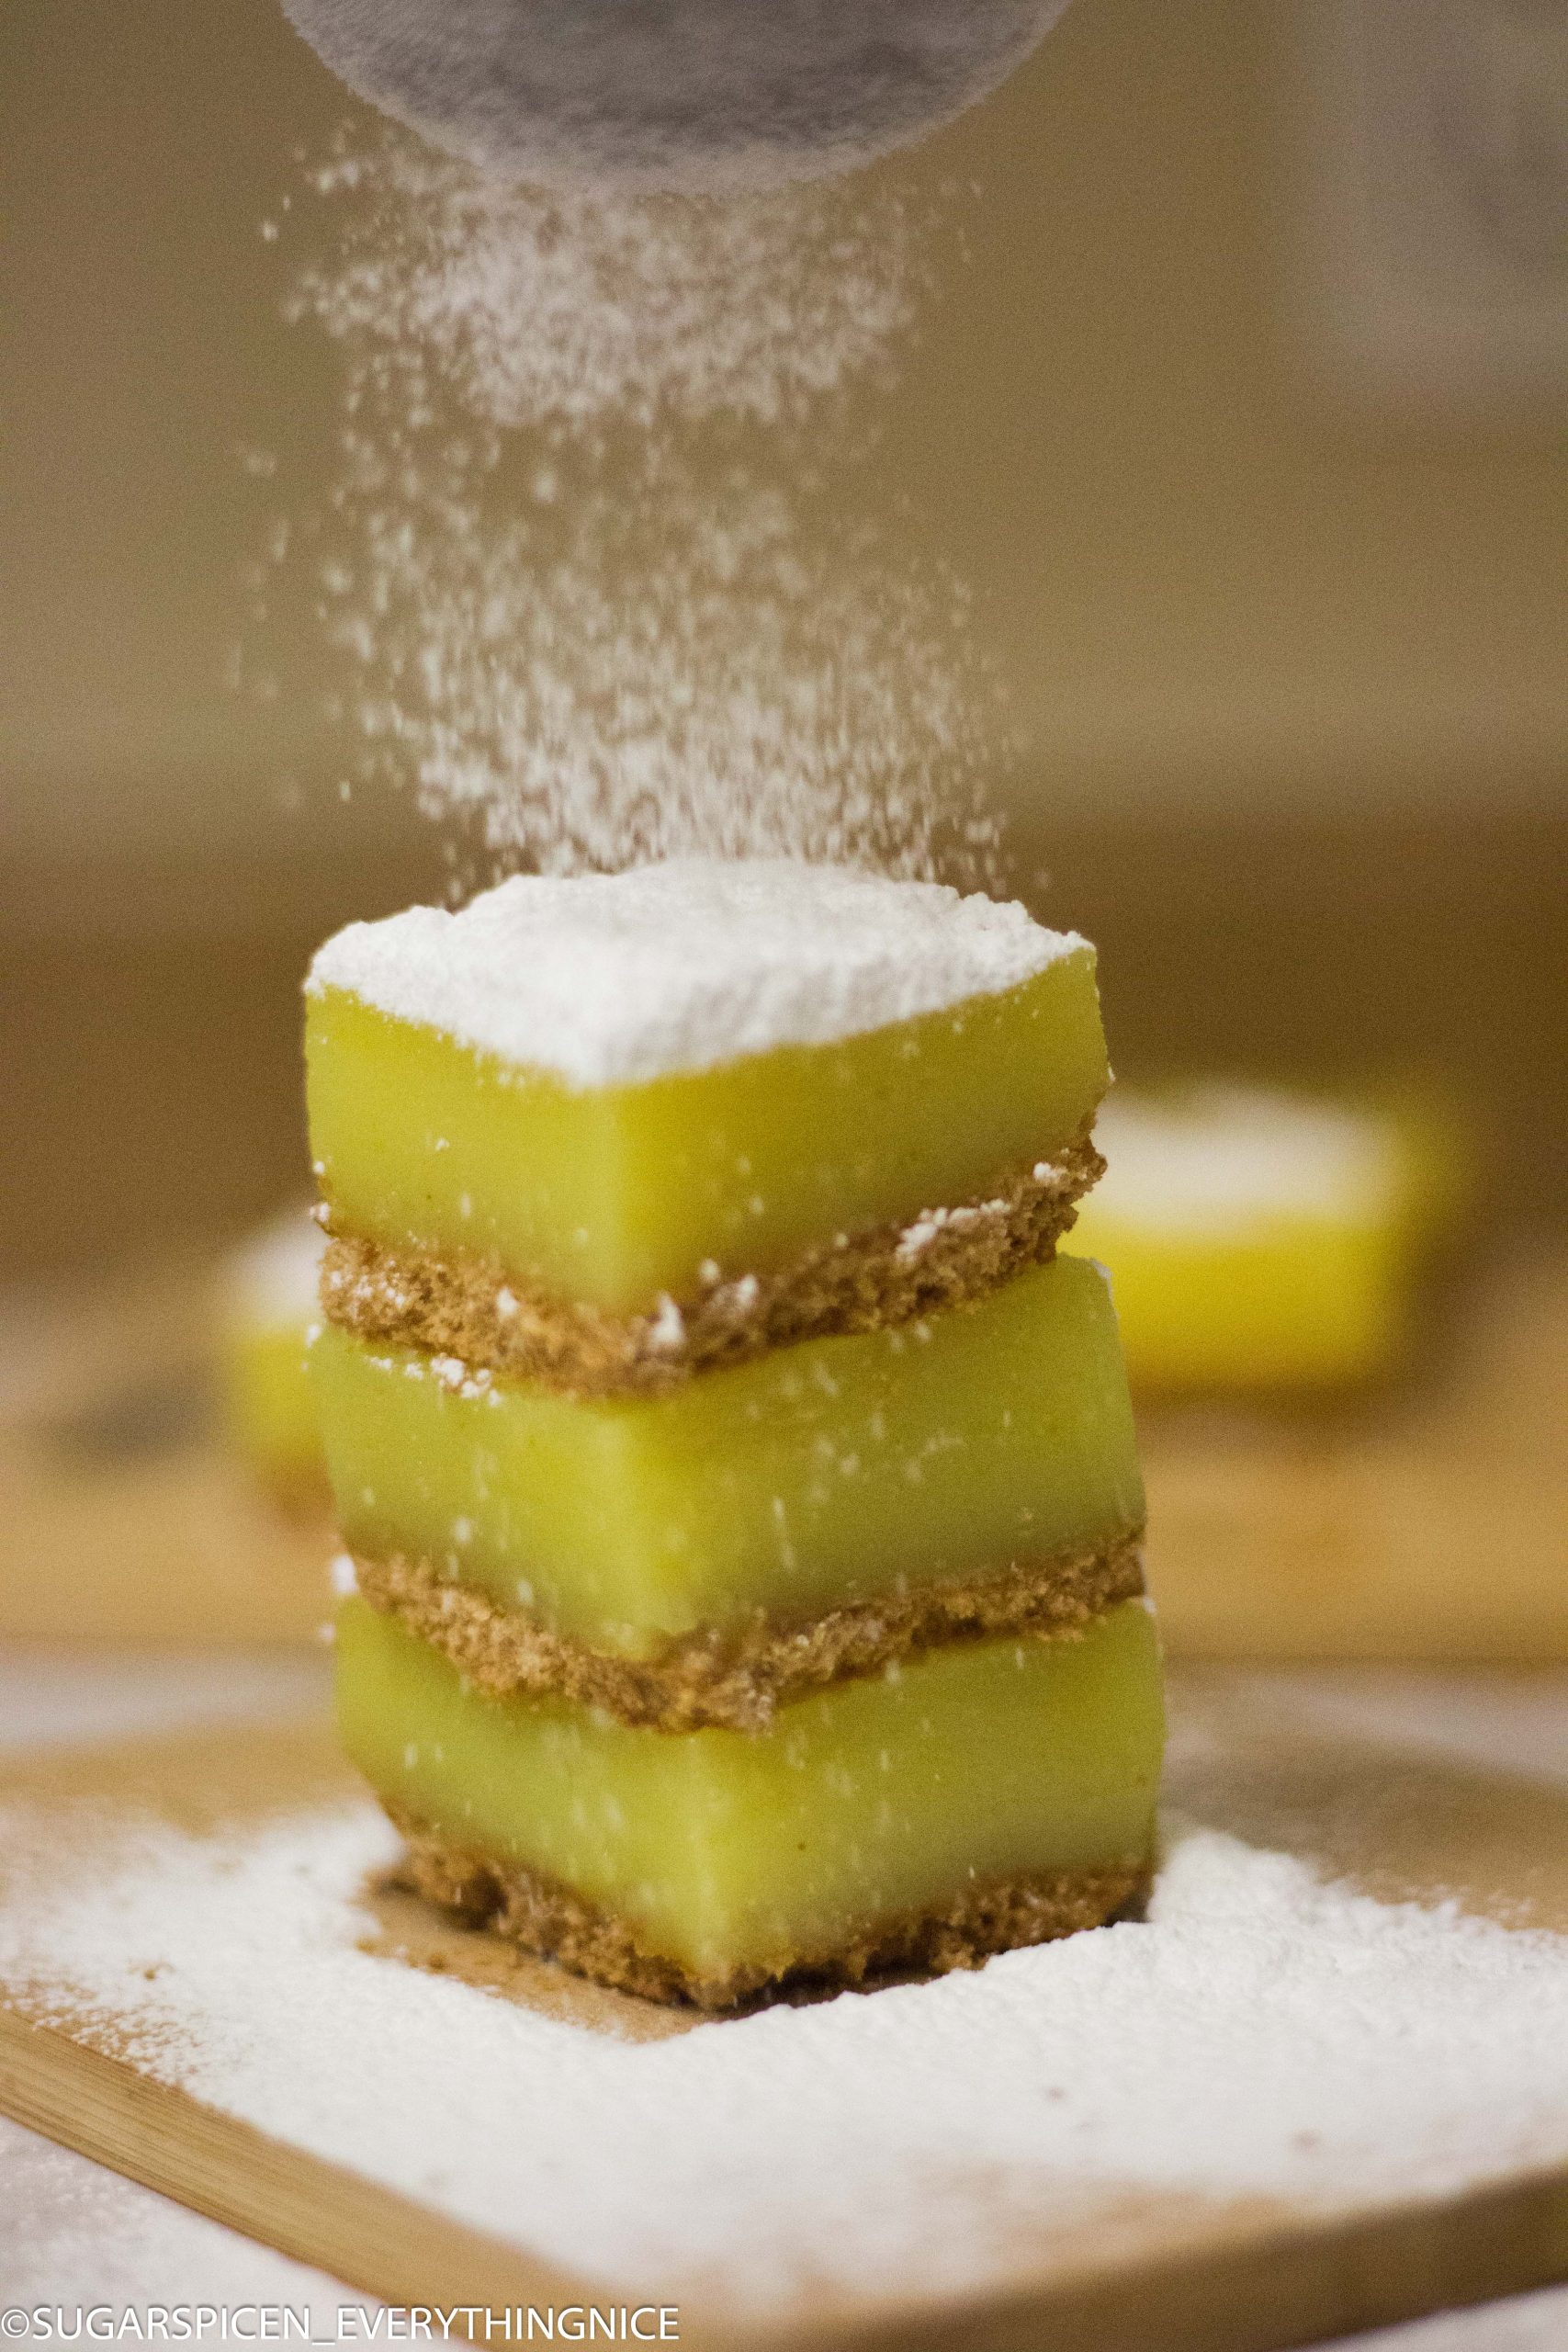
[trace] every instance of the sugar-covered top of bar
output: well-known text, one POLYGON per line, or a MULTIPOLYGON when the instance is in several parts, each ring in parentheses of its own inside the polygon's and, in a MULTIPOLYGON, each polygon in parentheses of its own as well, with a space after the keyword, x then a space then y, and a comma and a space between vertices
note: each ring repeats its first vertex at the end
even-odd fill
POLYGON ((510 1062, 548 1069, 581 1089, 706 1068, 781 1046, 827 1043, 1014 987, 1086 942, 1036 924, 1023 907, 927 883, 893 881, 849 869, 786 862, 683 859, 610 876, 513 877, 456 913, 423 906, 338 933, 316 956, 308 986, 346 989, 382 1012, 428 1026, 510 1062))
POLYGON ((1213 1085, 1166 1098, 1117 1093, 1100 1109, 1095 1136, 1109 1165, 1098 1189, 1098 1211, 1170 1229, 1209 1229, 1293 1216, 1349 1219, 1385 1214, 1405 1182, 1404 1152, 1393 1118, 1353 1104, 1312 1100, 1269 1089, 1213 1085))

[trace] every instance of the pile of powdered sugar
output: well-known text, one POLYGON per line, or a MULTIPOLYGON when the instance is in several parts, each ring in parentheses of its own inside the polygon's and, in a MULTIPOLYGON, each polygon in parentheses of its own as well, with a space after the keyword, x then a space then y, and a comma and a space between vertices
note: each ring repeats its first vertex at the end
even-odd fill
POLYGON ((947 888, 786 862, 689 859, 604 876, 515 876, 457 912, 419 906, 380 922, 348 925, 317 953, 309 987, 346 989, 385 1012, 424 1024, 510 1061, 552 1069, 580 1087, 640 1080, 789 1044, 822 1044, 1013 987, 1085 943, 1038 925, 1022 906, 947 888))
POLYGON ((813 2278, 846 2294, 919 2293, 982 2282, 1021 2233, 1070 2229, 1109 2200, 1145 2190, 1204 2199, 1285 2197, 1308 2209, 1448 2192, 1520 2165, 1568 2159, 1568 1939, 1415 1905, 1388 1905, 1318 1880, 1300 1862, 1195 1826, 1173 1837, 1146 1917, 997 1959, 980 1972, 705 2025, 657 2042, 626 2043, 360 1951, 359 1889, 397 1842, 367 1803, 202 1841, 150 1825, 138 1851, 96 1854, 90 1817, 62 1839, 58 1810, 7 1823, 7 1852, 24 1856, 0 1910, 0 1974, 32 2013, 80 2030, 105 2019, 141 2068, 226 2112, 598 2281, 673 2299, 698 2288, 759 2305, 813 2278))

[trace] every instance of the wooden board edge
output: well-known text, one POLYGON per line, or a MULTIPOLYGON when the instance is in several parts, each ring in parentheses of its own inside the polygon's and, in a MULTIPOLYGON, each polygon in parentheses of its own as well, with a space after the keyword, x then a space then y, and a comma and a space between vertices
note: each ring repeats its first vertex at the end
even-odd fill
POLYGON ((1254 2208, 1239 2207, 1235 2225, 1204 2248, 1162 2254, 1109 2269, 1082 2268, 1051 2279, 1038 2278, 936 2308, 914 2300, 823 2324, 759 2329, 746 2339, 750 2352, 1283 2352, 1339 2342, 1342 2337, 1568 2282, 1568 2165, 1429 2199, 1407 2200, 1351 2217, 1258 2224, 1254 2208))
POLYGON ((199 2101, 0 2003, 0 2110, 14 2120, 209 2218, 397 2307, 473 2307, 482 2313, 592 2302, 592 2286, 359 2175, 303 2152, 199 2101))
MULTIPOLYGON (((1048 2279, 1040 2278, 955 2301, 903 2301, 891 2307, 726 2325, 683 2303, 679 2341, 701 2347, 749 2346, 766 2352, 1278 2352, 1568 2280, 1568 2165, 1504 2182, 1344 2219, 1258 2226, 1253 2215, 1205 2248, 1048 2279)), ((298 2150, 0 2005, 0 2109, 16 2120, 195 2211, 398 2307, 463 2307, 483 2315, 624 2301, 627 2293, 579 2279, 346 2169, 298 2150)))

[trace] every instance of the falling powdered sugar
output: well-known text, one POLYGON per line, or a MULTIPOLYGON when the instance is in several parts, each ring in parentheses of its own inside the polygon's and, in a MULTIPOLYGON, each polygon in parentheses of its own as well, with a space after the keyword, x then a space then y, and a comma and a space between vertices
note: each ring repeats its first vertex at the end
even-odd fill
POLYGON ((1519 2165, 1568 2159, 1568 1939, 1416 1905, 1386 1905, 1316 1879, 1300 1861, 1194 1826, 1173 1837, 1146 1917, 999 1957, 980 1971, 715 2023, 638 2044, 563 2021, 363 1950, 362 1885, 394 1852, 394 1834, 368 1804, 309 1813, 200 1840, 151 1823, 134 1852, 96 1853, 90 1819, 64 1837, 59 1805, 12 1809, 6 1850, 26 1856, 0 1909, 0 1973, 28 2015, 94 2038, 212 2107, 606 2286, 766 2306, 809 2278, 848 2297, 957 2290, 993 2276, 1021 2231, 1070 2230, 1133 2196, 1286 2198, 1308 2211, 1450 2192, 1519 2165))
MULTIPOLYGON (((869 424, 855 388, 891 384, 929 280, 933 217, 892 187, 793 190, 723 201, 503 187, 395 132, 311 174, 310 192, 336 233, 298 276, 293 308, 335 338, 345 367, 337 481, 326 507, 275 529, 255 579, 255 621, 309 609, 340 668, 328 711, 349 729, 355 773, 411 785, 424 813, 455 825, 491 879, 522 866, 565 874, 681 854, 784 855, 981 882, 992 880, 998 831, 986 796, 1012 749, 998 678, 964 582, 907 544, 887 513, 861 511, 869 424)), ((272 700, 287 689, 254 641, 239 665, 242 683, 272 700)))
POLYGON ((320 196, 353 199, 340 244, 302 271, 291 305, 347 346, 351 367, 429 401, 437 383, 457 393, 468 414, 503 431, 619 421, 648 431, 663 416, 747 416, 767 424, 801 420, 823 398, 865 372, 890 372, 897 345, 910 332, 925 278, 921 218, 895 189, 851 199, 836 187, 732 198, 633 197, 598 189, 552 190, 495 180, 393 132, 370 147, 342 153, 311 175, 320 196))
POLYGON ((347 571, 336 633, 362 671, 357 718, 366 742, 411 763, 425 813, 469 817, 492 857, 562 874, 661 856, 794 854, 922 877, 936 869, 943 822, 964 848, 990 840, 988 826, 964 808, 964 787, 984 763, 984 734, 964 672, 943 654, 942 609, 931 588, 887 567, 872 548, 803 549, 785 503, 743 480, 703 502, 664 486, 659 544, 639 551, 627 541, 646 522, 646 504, 590 498, 571 509, 569 545, 544 557, 536 525, 487 522, 446 504, 411 533, 407 507, 367 510, 360 570, 347 571), (358 601, 366 574, 374 582, 374 619, 358 601))

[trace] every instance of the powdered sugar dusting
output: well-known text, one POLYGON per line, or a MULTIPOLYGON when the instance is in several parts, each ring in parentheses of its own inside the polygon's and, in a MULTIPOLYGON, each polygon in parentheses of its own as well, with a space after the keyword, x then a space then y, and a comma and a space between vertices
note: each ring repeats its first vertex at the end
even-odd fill
POLYGON ((1013 1204, 1003 1198, 991 1201, 925 1210, 900 1233, 895 1254, 900 1263, 909 1263, 919 1258, 944 1231, 971 1229, 985 1223, 999 1224, 1010 1213, 1013 1204))
POLYGON ((1070 2226, 1098 2199, 1153 2189, 1206 2198, 1282 2196, 1311 2206, 1446 2192, 1522 2164, 1568 2158, 1568 1939, 1505 1928, 1443 1906, 1386 1905, 1316 1880, 1302 1863, 1197 1827, 1174 1838, 1147 1918, 996 1959, 983 1972, 714 2024, 658 2042, 629 2045, 362 1951, 358 1889, 396 1844, 373 1807, 353 1804, 204 1841, 150 1826, 137 1851, 107 1864, 85 1843, 62 1866, 58 1815, 7 1824, 7 1852, 35 1850, 0 1909, 0 1971, 33 2011, 80 2030, 84 2018, 125 2019, 138 2065, 223 2110, 604 2283, 673 2293, 696 2282, 761 2306, 813 2276, 852 2293, 916 2292, 982 2282, 1019 2227, 1070 2226))
POLYGON ((1087 944, 1037 924, 1021 904, 834 868, 776 861, 737 863, 691 858, 608 876, 515 876, 456 914, 428 906, 341 932, 316 955, 309 986, 347 989, 385 1012, 427 1025, 514 1064, 547 1069, 584 1088, 702 1068, 783 1045, 826 1043, 1015 986, 1087 944))

